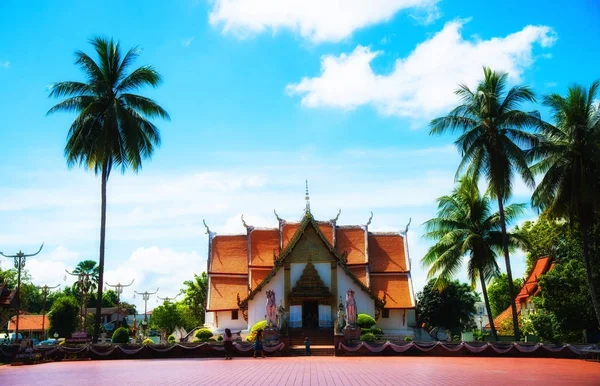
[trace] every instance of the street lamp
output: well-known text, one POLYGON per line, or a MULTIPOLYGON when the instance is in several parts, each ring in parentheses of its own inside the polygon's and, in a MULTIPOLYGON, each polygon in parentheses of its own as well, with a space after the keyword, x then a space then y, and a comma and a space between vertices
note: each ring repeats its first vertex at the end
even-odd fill
POLYGON ((159 299, 164 301, 163 302, 171 302, 177 298, 181 293, 180 293, 175 296, 171 298, 172 297, 166 297, 162 298, 159 296, 157 296, 157 304, 159 299))
MULTIPOLYGON (((80 311, 81 320, 80 327, 82 332, 86 332, 87 322, 87 314, 86 310, 87 300, 86 302, 88 286, 90 286, 92 274, 83 272, 75 273, 70 272, 67 270, 64 271, 68 274, 77 277, 77 281, 75 283, 79 288, 81 292, 81 296, 82 300, 80 311)), ((64 281, 67 281, 67 276, 65 274, 64 281)))
POLYGON ((45 285, 43 286, 38 286, 37 288, 41 290, 43 294, 43 305, 42 316, 43 314, 42 323, 42 328, 43 340, 47 339, 47 337, 45 327, 46 305, 47 296, 49 291, 49 290, 54 289, 59 287, 60 285, 55 286, 51 287, 45 285))
POLYGON ((128 287, 132 285, 134 281, 134 279, 132 279, 131 283, 127 285, 124 285, 120 283, 120 282, 115 285, 112 285, 106 282, 105 284, 110 287, 116 288, 114 289, 117 294, 118 299, 117 304, 117 323, 116 328, 118 328, 120 324, 119 323, 120 303, 120 297, 123 291, 123 287, 128 287))
POLYGON ((134 297, 135 299, 135 294, 142 295, 142 299, 144 300, 145 306, 144 311, 145 309, 144 315, 144 319, 142 323, 141 323, 143 327, 144 331, 144 335, 146 334, 147 318, 147 303, 150 298, 150 296, 155 294, 158 292, 159 288, 157 286, 157 290, 153 292, 150 292, 146 291, 142 293, 135 291, 134 297))
POLYGON ((483 319, 482 315, 479 315, 478 319, 479 321, 480 327, 480 331, 482 331, 482 323, 483 319))
POLYGON ((15 343, 18 343, 19 335, 19 325, 20 303, 20 297, 21 275, 21 271, 24 267, 26 262, 26 258, 36 256, 43 249, 43 242, 39 249, 36 253, 27 255, 20 250, 16 255, 5 255, 2 251, 0 254, 5 257, 14 259, 14 267, 18 270, 17 289, 17 310, 15 328, 15 343))

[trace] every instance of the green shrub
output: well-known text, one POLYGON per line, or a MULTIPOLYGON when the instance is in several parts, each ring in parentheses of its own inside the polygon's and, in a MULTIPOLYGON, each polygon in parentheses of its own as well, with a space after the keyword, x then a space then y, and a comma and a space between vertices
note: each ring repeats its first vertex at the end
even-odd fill
POLYGON ((176 339, 173 335, 169 335, 167 340, 168 340, 169 343, 176 343, 176 339))
POLYGON ((196 343, 203 342, 198 338, 194 338, 192 341, 192 343, 196 343))
POLYGON ((147 338, 141 343, 144 345, 151 345, 155 344, 153 340, 149 338, 147 338))
POLYGON ((195 334, 195 337, 199 339, 201 341, 206 341, 210 338, 213 337, 213 332, 206 328, 201 328, 203 329, 199 329, 195 334))
POLYGON ((126 328, 122 327, 118 327, 114 332, 112 336, 112 343, 128 343, 129 341, 129 332, 126 328))
POLYGON ((377 336, 381 336, 385 334, 384 333, 382 329, 378 327, 374 327, 370 328, 361 328, 361 334, 371 333, 377 336))
POLYGON ((205 341, 209 342, 217 342, 214 338, 210 338, 205 341))
POLYGON ((254 342, 255 338, 255 335, 249 335, 246 337, 246 341, 249 342, 254 342))
POLYGON ((366 314, 358 314, 357 319, 357 323, 358 327, 363 328, 369 329, 376 324, 376 322, 373 317, 370 316, 366 314))
POLYGON ((404 339, 405 342, 412 342, 413 340, 410 336, 406 336, 404 339))
POLYGON ((217 339, 218 342, 222 342, 223 340, 223 336, 221 335, 219 335, 217 339))
POLYGON ((376 338, 374 334, 369 332, 370 333, 366 333, 360 336, 360 340, 363 341, 371 342, 376 340, 376 338))

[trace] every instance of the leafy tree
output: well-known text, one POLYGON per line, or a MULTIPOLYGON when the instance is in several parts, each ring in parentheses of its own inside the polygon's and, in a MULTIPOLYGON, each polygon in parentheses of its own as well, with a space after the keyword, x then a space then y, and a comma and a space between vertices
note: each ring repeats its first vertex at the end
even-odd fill
POLYGON ((194 273, 194 279, 186 281, 184 283, 185 288, 183 289, 184 295, 183 303, 187 304, 195 318, 195 326, 200 326, 204 324, 205 310, 206 300, 208 288, 208 277, 206 272, 202 272, 199 276, 194 273))
MULTIPOLYGON (((105 292, 103 292, 102 307, 116 307, 118 303, 118 295, 115 290, 110 289, 105 292)), ((94 292, 89 296, 88 303, 88 307, 94 307, 97 301, 97 296, 94 292)))
POLYGON ((566 223, 552 219, 544 212, 534 221, 526 221, 521 227, 517 226, 514 231, 529 241, 525 248, 526 254, 527 272, 530 272, 538 258, 544 256, 551 256, 554 258, 560 259, 574 256, 573 251, 578 249, 577 242, 572 243, 573 237, 572 232, 566 223))
POLYGON ((50 334, 57 333, 62 337, 70 336, 78 327, 79 323, 79 306, 75 298, 71 297, 63 296, 56 299, 48 316, 50 324, 50 334))
MULTIPOLYGON (((481 175, 488 183, 488 191, 497 201, 499 210, 503 249, 510 292, 513 323, 517 324, 517 310, 514 298, 516 294, 513 283, 509 252, 509 242, 506 226, 504 205, 511 196, 515 172, 532 188, 535 184, 534 177, 528 166, 526 155, 522 147, 529 149, 537 145, 537 137, 524 130, 539 126, 539 115, 535 113, 526 113, 518 109, 521 102, 535 102, 533 90, 526 86, 515 86, 507 91, 507 74, 495 72, 489 68, 484 68, 484 78, 478 85, 476 90, 471 90, 465 85, 460 85, 456 92, 462 103, 445 116, 432 120, 430 134, 439 134, 458 131, 463 132, 455 142, 462 155, 462 160, 458 168, 457 175, 465 171, 476 182, 481 175)), ((517 327, 514 334, 517 340, 521 337, 517 327)))
POLYGON ((179 326, 183 326, 184 322, 184 317, 178 308, 176 303, 165 301, 162 306, 157 307, 153 310, 152 315, 151 322, 154 327, 167 331, 167 333, 171 333, 175 328, 179 326))
POLYGON ((531 168, 534 173, 543 175, 542 180, 534 192, 532 199, 533 206, 542 210, 546 210, 550 216, 565 219, 579 227, 588 287, 591 295, 591 302, 595 312, 597 324, 600 324, 600 303, 593 275, 591 244, 599 241, 590 240, 600 206, 600 106, 596 101, 600 88, 600 80, 592 83, 589 89, 578 85, 570 86, 566 98, 556 93, 544 97, 543 104, 549 108, 553 115, 554 125, 547 123, 541 123, 541 134, 544 140, 530 152, 529 156, 540 161, 531 168))
MULTIPOLYGON (((510 293, 508 287, 507 275, 503 273, 499 276, 493 279, 487 288, 490 306, 492 313, 496 316, 503 312, 506 308, 510 306, 510 293)), ((520 288, 523 284, 523 280, 519 278, 518 279, 514 279, 513 284, 515 288, 520 288)))
POLYGON ((475 304, 479 299, 478 296, 468 284, 460 283, 457 281, 451 281, 446 284, 442 290, 439 290, 435 279, 429 281, 422 291, 417 294, 417 304, 416 308, 418 319, 420 324, 424 323, 431 328, 436 327, 443 327, 452 331, 453 335, 457 334, 466 329, 472 328, 474 324, 471 316, 476 313, 475 304))
MULTIPOLYGON (((429 267, 428 278, 436 277, 436 285, 442 290, 446 284, 455 277, 461 267, 465 256, 467 260, 467 273, 474 290, 479 279, 483 292, 484 301, 490 320, 496 314, 491 310, 486 287, 488 281, 499 275, 500 271, 496 261, 497 251, 501 253, 503 242, 499 213, 491 213, 490 199, 487 195, 482 196, 476 183, 470 177, 463 177, 449 196, 443 196, 438 199, 438 217, 425 222, 425 228, 427 232, 424 237, 435 240, 436 244, 431 247, 422 259, 423 265, 429 267)), ((523 205, 514 204, 505 208, 505 215, 506 221, 511 221, 524 211, 523 205)), ((522 239, 516 235, 508 234, 511 249, 523 243, 522 239)), ((494 323, 490 324, 494 340, 498 340, 494 323)))
POLYGON ((106 213, 106 186, 113 167, 120 167, 123 172, 130 166, 136 172, 141 169, 143 158, 149 158, 160 141, 159 129, 149 120, 157 117, 169 119, 168 113, 151 99, 130 93, 144 86, 156 87, 163 81, 158 72, 151 66, 142 66, 129 73, 130 66, 140 53, 137 47, 132 48, 123 55, 119 43, 104 38, 96 37, 90 41, 98 56, 97 62, 81 50, 75 53, 76 62, 86 75, 87 83, 74 81, 59 82, 51 86, 49 97, 68 97, 50 109, 48 115, 60 111, 77 112, 78 116, 71 125, 65 150, 68 166, 82 165, 101 175, 101 214, 98 289, 94 337, 96 343, 100 330, 100 325, 105 257, 106 213))
MULTIPOLYGON (((553 322, 554 330, 553 339, 565 341, 581 341, 583 337, 582 331, 586 329, 593 329, 596 325, 594 309, 590 307, 591 299, 590 293, 587 287, 585 265, 581 260, 572 259, 567 262, 555 265, 553 269, 539 278, 540 296, 534 300, 539 308, 543 309, 546 313, 554 317, 553 322)), ((533 318, 534 327, 543 331, 547 330, 541 324, 549 322, 545 319, 539 318, 533 318)))
POLYGON ((82 281, 78 280, 74 285, 74 289, 79 292, 83 291, 87 293, 93 292, 97 288, 99 279, 99 268, 96 262, 92 260, 86 260, 79 262, 73 271, 74 274, 82 274, 89 275, 89 280, 82 281))

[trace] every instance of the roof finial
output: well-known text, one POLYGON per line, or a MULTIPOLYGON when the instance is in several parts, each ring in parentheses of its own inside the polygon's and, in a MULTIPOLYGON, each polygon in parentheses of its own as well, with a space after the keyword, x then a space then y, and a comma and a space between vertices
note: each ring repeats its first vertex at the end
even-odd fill
POLYGON ((306 178, 305 182, 306 186, 305 197, 306 202, 306 206, 305 210, 307 213, 310 212, 310 200, 308 186, 308 182, 306 178))
POLYGON ((367 224, 366 222, 366 226, 369 226, 370 225, 373 218, 373 213, 371 210, 370 219, 369 217, 367 224))
POLYGON ((244 228, 248 229, 249 227, 245 221, 243 217, 244 216, 242 213, 241 218, 241 220, 244 227, 244 228))

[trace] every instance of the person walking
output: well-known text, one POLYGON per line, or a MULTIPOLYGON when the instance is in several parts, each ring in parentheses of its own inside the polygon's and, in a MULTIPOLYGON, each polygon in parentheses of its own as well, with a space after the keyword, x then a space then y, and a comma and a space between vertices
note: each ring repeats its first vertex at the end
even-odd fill
POLYGON ((311 351, 310 344, 311 343, 309 338, 307 337, 305 337, 305 342, 304 340, 305 346, 305 348, 306 356, 310 356, 312 355, 311 351))
POLYGON ((261 357, 265 359, 265 357, 263 349, 262 334, 262 329, 258 329, 254 344, 254 353, 253 357, 256 358, 258 353, 260 353, 261 357))
POLYGON ((233 344, 233 339, 232 334, 230 329, 226 328, 223 337, 224 347, 226 358, 224 359, 229 360, 233 359, 232 358, 233 344))

